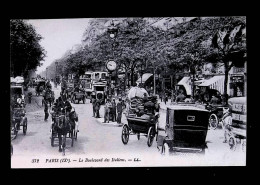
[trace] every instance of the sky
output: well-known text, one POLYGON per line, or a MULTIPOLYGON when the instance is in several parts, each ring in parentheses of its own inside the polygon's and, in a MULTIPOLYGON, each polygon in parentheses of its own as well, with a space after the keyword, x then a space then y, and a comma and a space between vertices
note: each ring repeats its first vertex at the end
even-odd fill
POLYGON ((85 30, 88 26, 89 19, 39 19, 27 20, 28 23, 33 25, 37 33, 41 35, 43 38, 40 43, 46 51, 46 56, 44 61, 40 62, 44 64, 42 66, 38 67, 36 73, 38 74, 46 69, 46 67, 50 65, 54 60, 59 59, 64 55, 66 51, 72 49, 73 46, 81 43, 82 37, 85 30))

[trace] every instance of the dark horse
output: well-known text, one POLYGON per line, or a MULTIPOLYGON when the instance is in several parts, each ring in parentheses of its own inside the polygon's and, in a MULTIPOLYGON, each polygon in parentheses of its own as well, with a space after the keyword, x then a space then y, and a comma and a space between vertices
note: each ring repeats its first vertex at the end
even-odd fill
POLYGON ((72 140, 71 146, 73 146, 74 139, 77 139, 77 131, 75 130, 76 126, 76 122, 78 121, 78 117, 75 111, 76 110, 74 110, 67 114, 68 113, 66 113, 59 116, 60 119, 59 120, 57 126, 57 130, 59 141, 59 152, 63 152, 63 155, 65 155, 65 151, 67 134, 69 134, 69 138, 73 139, 72 140))
MULTIPOLYGON (((48 102, 50 107, 51 107, 54 102, 54 98, 55 100, 54 96, 54 92, 52 91, 46 91, 44 96, 45 96, 46 101, 48 102)), ((43 102, 42 100, 42 104, 43 106, 43 102)))

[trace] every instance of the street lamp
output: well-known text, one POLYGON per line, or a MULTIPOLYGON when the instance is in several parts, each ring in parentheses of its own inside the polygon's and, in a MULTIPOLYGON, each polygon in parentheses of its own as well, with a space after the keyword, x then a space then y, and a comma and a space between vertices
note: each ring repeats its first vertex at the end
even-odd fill
MULTIPOLYGON (((110 61, 108 64, 109 65, 110 62, 110 64, 111 66, 111 63, 114 63, 115 66, 116 64, 117 63, 113 60, 115 60, 114 57, 114 51, 115 37, 117 36, 118 28, 114 25, 114 21, 112 19, 110 26, 109 25, 107 31, 109 35, 109 36, 113 41, 112 45, 112 49, 113 53, 112 52, 113 57, 112 61, 111 59, 110 61)), ((111 95, 111 79, 112 73, 115 69, 111 70, 107 70, 109 71, 109 95, 111 95)))

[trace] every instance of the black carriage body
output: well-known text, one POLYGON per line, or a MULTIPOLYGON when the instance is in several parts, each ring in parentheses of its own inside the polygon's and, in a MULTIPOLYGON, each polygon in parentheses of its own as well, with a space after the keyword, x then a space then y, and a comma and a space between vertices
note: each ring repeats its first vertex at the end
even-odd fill
POLYGON ((191 151, 198 149, 205 149, 206 145, 206 138, 208 129, 208 125, 209 111, 195 107, 191 106, 172 106, 171 108, 167 108, 166 122, 166 126, 165 130, 167 135, 164 140, 168 145, 171 149, 175 151, 179 150, 182 151, 184 150, 193 152, 191 151))
POLYGON ((156 123, 156 117, 153 115, 146 115, 146 114, 144 115, 139 117, 135 115, 130 115, 127 119, 129 128, 135 133, 143 133, 147 134, 150 127, 153 126, 155 127, 156 123))

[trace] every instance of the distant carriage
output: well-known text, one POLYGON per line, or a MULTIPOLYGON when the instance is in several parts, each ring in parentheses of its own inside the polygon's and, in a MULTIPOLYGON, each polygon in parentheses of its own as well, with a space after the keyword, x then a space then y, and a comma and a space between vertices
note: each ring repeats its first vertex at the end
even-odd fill
POLYGON ((78 92, 74 92, 72 95, 72 102, 75 103, 76 103, 76 100, 78 104, 82 100, 84 105, 86 100, 86 95, 85 91, 80 91, 78 92))
POLYGON ((23 134, 26 135, 27 129, 27 120, 25 108, 14 108, 12 114, 11 127, 11 131, 15 139, 16 135, 17 137, 18 132, 20 129, 21 126, 23 129, 23 134))

